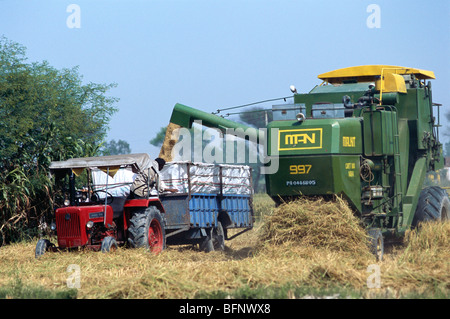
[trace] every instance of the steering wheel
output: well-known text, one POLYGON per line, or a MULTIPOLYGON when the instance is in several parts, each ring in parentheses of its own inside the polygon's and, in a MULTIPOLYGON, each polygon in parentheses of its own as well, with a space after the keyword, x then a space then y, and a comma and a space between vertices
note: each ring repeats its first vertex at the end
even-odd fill
POLYGON ((110 193, 105 190, 97 190, 92 192, 92 196, 95 197, 93 196, 97 197, 97 200, 93 200, 98 202, 105 201, 103 200, 105 199, 101 200, 99 195, 96 193, 106 193, 106 197, 107 199, 106 204, 109 205, 114 201, 114 198, 111 193, 110 193))

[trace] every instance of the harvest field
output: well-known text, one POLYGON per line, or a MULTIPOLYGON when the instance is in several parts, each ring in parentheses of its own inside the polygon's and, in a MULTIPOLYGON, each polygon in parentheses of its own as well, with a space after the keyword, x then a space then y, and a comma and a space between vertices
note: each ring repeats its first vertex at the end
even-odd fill
POLYGON ((8 245, 0 248, 0 298, 106 298, 166 298, 326 298, 450 298, 450 222, 425 224, 419 231, 410 232, 403 244, 387 247, 383 262, 377 262, 365 245, 365 233, 360 230, 357 222, 344 202, 326 203, 318 201, 303 201, 281 206, 274 211, 271 201, 266 195, 255 195, 255 211, 258 221, 254 229, 228 242, 225 252, 205 253, 192 246, 169 246, 167 250, 156 256, 142 249, 131 249, 121 248, 109 254, 87 251, 48 253, 37 260, 34 256, 34 250, 37 240, 8 245), (377 282, 377 268, 380 276, 377 282))

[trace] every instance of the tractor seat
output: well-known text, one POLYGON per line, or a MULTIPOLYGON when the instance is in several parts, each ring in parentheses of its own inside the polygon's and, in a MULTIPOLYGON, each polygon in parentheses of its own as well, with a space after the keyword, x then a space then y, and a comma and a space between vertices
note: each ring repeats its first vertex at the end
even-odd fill
POLYGON ((113 219, 115 219, 121 217, 123 213, 125 203, 127 199, 127 196, 114 196, 112 202, 111 200, 107 201, 111 203, 109 204, 112 208, 113 210, 113 219))

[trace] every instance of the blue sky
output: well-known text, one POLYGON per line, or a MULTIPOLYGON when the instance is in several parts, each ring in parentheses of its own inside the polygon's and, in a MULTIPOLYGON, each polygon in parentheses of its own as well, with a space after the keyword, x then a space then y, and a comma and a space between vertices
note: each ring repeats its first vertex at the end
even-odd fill
MULTIPOLYGON (((164 0, 121 0, 52 0, 31 1, 19 0, 0 0, 0 34, 25 46, 29 62, 47 60, 55 68, 70 68, 78 65, 85 82, 118 83, 118 88, 111 90, 110 95, 120 98, 119 111, 111 120, 108 139, 122 139, 130 143, 133 152, 145 152, 155 157, 160 151, 148 143, 160 128, 168 124, 174 103, 180 103, 209 112, 226 107, 290 95, 289 85, 294 84, 300 92, 306 92, 319 83, 318 74, 344 67, 368 64, 400 65, 434 71, 437 79, 432 81, 434 102, 444 103, 443 114, 450 105, 450 0, 419 1, 415 0, 326 1, 210 0, 164 0), (376 4, 380 9, 380 28, 369 28, 366 21, 372 12, 366 12, 369 4, 376 4), (66 21, 72 12, 65 11, 71 3, 80 7, 80 28, 69 28, 66 21)), ((444 127, 440 130, 450 132, 447 122, 443 121, 444 127)), ((444 141, 450 139, 441 135, 444 141)))

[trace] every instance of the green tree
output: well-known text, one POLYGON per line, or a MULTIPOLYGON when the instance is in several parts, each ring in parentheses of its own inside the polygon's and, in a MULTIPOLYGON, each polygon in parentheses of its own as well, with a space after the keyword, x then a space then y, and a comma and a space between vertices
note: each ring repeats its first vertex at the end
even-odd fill
POLYGON ((103 147, 102 153, 105 155, 114 155, 129 154, 131 153, 131 149, 129 143, 123 140, 120 139, 116 142, 114 139, 109 142, 106 142, 103 147))
POLYGON ((43 214, 51 212, 51 182, 47 176, 49 163, 53 160, 62 160, 73 157, 92 156, 98 154, 100 145, 105 136, 111 115, 118 110, 113 106, 118 100, 105 94, 117 85, 113 84, 97 84, 93 83, 83 84, 77 67, 59 70, 51 66, 47 61, 28 63, 25 55, 26 51, 25 47, 2 36, 0 40, 0 217, 0 237, 10 239, 18 235, 18 230, 30 229, 43 214))

